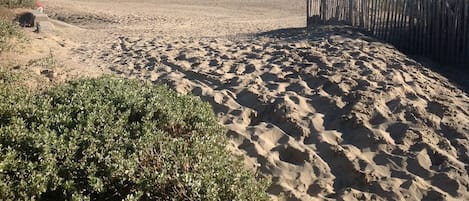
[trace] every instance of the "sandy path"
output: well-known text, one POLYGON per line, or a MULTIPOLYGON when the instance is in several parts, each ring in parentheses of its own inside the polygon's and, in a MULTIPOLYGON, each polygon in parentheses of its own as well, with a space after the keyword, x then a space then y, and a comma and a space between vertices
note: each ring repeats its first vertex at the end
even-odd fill
POLYGON ((270 191, 272 195, 284 194, 289 200, 334 200, 469 200, 469 158, 467 152, 469 148, 469 96, 453 85, 448 80, 397 51, 393 47, 345 27, 327 27, 307 31, 299 27, 304 26, 303 1, 261 0, 218 1, 212 0, 182 1, 147 1, 143 3, 112 3, 104 1, 79 1, 49 0, 49 12, 53 16, 85 28, 71 37, 81 45, 73 49, 75 56, 121 75, 166 84, 181 93, 189 93, 199 96, 212 105, 222 124, 227 127, 232 151, 246 156, 246 164, 274 178, 270 191))

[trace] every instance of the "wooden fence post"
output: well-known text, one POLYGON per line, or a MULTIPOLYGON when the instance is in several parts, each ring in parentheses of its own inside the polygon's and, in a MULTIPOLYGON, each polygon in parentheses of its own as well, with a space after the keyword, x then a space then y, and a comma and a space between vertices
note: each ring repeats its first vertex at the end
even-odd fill
POLYGON ((306 8, 307 6, 306 13, 306 27, 310 27, 310 20, 311 16, 310 13, 311 15, 310 11, 311 7, 310 6, 310 1, 312 0, 306 0, 306 8))
MULTIPOLYGON (((469 32, 469 2, 465 1, 464 2, 464 22, 463 20, 464 32, 463 42, 464 48, 464 52, 461 58, 463 58, 462 64, 467 65, 469 65, 469 36, 468 38, 469 32)), ((468 69, 469 69, 469 67, 465 67, 468 69)))

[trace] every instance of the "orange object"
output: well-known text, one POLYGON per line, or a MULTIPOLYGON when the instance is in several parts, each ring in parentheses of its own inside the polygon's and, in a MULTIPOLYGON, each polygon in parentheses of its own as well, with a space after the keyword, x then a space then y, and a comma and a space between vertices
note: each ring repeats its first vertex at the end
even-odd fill
POLYGON ((41 13, 45 12, 44 11, 44 6, 41 2, 37 1, 36 2, 36 9, 41 13))
POLYGON ((37 1, 36 2, 36 8, 44 8, 44 6, 41 2, 37 1))

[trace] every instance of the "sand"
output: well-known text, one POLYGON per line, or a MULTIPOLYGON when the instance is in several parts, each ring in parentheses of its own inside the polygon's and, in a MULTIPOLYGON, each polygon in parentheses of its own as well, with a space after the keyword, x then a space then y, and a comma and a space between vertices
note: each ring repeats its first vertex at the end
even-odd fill
POLYGON ((118 1, 82 1, 48 0, 46 14, 81 28, 63 28, 58 36, 66 38, 67 46, 62 48, 74 61, 108 72, 131 78, 148 80, 156 84, 165 84, 182 94, 193 94, 210 103, 221 124, 227 128, 227 135, 230 139, 228 148, 235 154, 245 156, 246 166, 271 177, 273 182, 268 191, 274 200, 281 197, 292 200, 469 200, 469 155, 469 96, 464 89, 388 44, 365 35, 349 27, 327 26, 308 30, 304 28, 304 1, 272 0, 236 0, 118 1))

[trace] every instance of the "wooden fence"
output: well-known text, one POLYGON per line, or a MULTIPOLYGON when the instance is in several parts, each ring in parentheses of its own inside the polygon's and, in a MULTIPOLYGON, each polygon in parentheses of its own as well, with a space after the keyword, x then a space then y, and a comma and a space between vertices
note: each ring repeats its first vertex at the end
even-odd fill
POLYGON ((417 55, 428 57, 440 62, 449 64, 464 65, 469 69, 469 0, 307 0, 307 21, 308 27, 323 24, 344 24, 357 27, 373 35, 378 38, 391 43, 404 52, 417 55))

